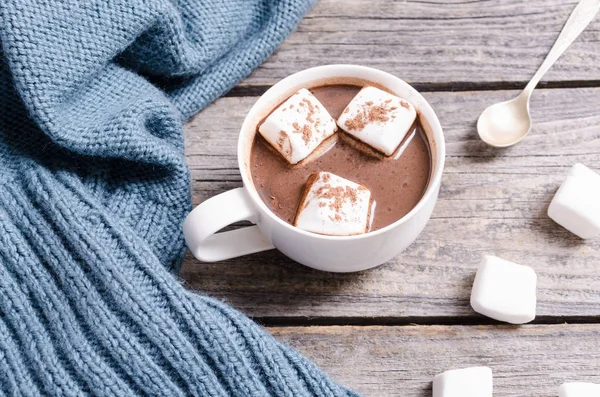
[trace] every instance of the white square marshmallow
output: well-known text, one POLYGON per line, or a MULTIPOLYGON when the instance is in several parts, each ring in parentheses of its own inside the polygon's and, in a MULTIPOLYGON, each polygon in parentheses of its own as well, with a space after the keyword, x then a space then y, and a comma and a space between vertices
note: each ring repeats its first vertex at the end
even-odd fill
POLYGON ((319 234, 340 236, 362 234, 368 230, 371 206, 371 192, 365 187, 328 172, 318 172, 309 177, 302 197, 300 201, 294 225, 301 229, 319 234))
POLYGON ((586 239, 594 237, 600 233, 600 175, 591 170, 587 167, 578 163, 573 166, 568 175, 556 193, 548 209, 548 216, 560 225, 581 238, 586 239))
POLYGON ((491 318, 513 324, 523 324, 532 321, 536 314, 536 298, 537 276, 531 267, 520 265, 492 256, 486 255, 479 266, 474 282, 470 300, 472 308, 477 312, 491 318))
POLYGON ((488 367, 473 367, 463 369, 451 370, 444 372, 435 376, 433 383, 433 397, 492 397, 493 383, 492 370, 488 367))
POLYGON ((598 384, 587 383, 579 382, 563 383, 559 389, 559 397, 596 397, 600 396, 600 385, 598 384))
POLYGON ((337 121, 338 126, 349 134, 387 156, 392 155, 404 138, 416 119, 416 110, 410 103, 398 97, 374 87, 366 86, 358 93, 347 106, 337 121))
POLYGON ((308 157, 323 141, 335 133, 337 129, 335 121, 320 102, 306 89, 302 88, 295 94, 288 99, 269 115, 259 128, 260 133, 291 165, 296 164, 308 157))

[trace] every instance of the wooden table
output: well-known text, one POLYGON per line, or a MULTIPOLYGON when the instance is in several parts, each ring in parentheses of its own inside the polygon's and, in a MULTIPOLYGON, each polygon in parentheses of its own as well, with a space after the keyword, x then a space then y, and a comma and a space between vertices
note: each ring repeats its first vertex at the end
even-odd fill
POLYGON ((308 269, 273 251, 218 263, 201 263, 188 255, 181 273, 189 288, 223 299, 258 321, 280 339, 299 349, 337 380, 367 396, 430 396, 432 376, 447 369, 475 365, 489 365, 495 373, 495 396, 557 396, 557 387, 565 380, 600 382, 600 239, 583 241, 558 226, 546 216, 547 206, 571 165, 579 161, 600 172, 600 16, 596 19, 553 68, 533 96, 531 105, 534 129, 523 143, 507 150, 490 149, 476 137, 475 124, 478 116, 487 105, 515 96, 543 60, 575 4, 576 0, 415 0, 393 2, 388 0, 322 0, 266 63, 224 97, 193 118, 186 127, 186 150, 192 174, 194 204, 242 184, 236 162, 236 140, 243 118, 258 96, 279 79, 305 68, 330 63, 352 63, 376 67, 399 76, 419 89, 437 112, 445 130, 448 156, 439 201, 429 224, 417 241, 401 256, 380 267, 356 274, 330 274, 308 269), (481 255, 492 254, 533 267, 538 275, 538 316, 532 324, 519 327, 498 324, 473 312, 469 305, 470 287, 481 255))

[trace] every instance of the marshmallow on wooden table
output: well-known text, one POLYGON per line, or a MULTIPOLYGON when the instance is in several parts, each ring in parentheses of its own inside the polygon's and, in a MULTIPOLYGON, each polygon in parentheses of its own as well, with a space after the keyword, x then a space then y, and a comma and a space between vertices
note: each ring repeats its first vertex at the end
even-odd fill
POLYGON ((536 296, 537 276, 532 268, 514 263, 492 256, 486 255, 479 266, 473 286, 470 302, 472 307, 476 312, 497 320, 515 324, 522 324, 532 321, 536 314, 536 296))
POLYGON ((600 397, 600 385, 598 384, 587 383, 579 382, 569 382, 561 385, 559 389, 559 397, 600 397))
POLYGON ((298 228, 315 233, 340 236, 361 234, 368 231, 371 205, 371 192, 365 187, 328 172, 318 172, 310 176, 305 188, 304 193, 300 201, 294 224, 298 228))
POLYGON ((433 397, 492 397, 493 383, 492 370, 488 367, 473 367, 463 369, 451 370, 444 372, 435 376, 433 383, 433 397))
POLYGON ((582 164, 577 163, 573 166, 568 175, 556 193, 549 207, 548 212, 549 217, 557 223, 581 238, 585 239, 594 237, 600 233, 600 175, 591 170, 582 164))
POLYGON ((320 102, 306 89, 302 88, 271 113, 259 127, 260 134, 291 164, 296 164, 308 157, 321 143, 337 131, 337 127, 335 121, 320 102))
POLYGON ((410 103, 398 97, 374 87, 367 86, 358 93, 347 106, 337 121, 338 126, 352 136, 387 156, 391 156, 399 146, 416 119, 416 110, 410 103))

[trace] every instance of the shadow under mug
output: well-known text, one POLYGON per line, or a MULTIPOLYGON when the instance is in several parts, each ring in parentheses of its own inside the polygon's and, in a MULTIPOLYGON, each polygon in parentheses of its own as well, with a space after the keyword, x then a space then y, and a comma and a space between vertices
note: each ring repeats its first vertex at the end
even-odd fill
POLYGON ((416 239, 429 220, 438 196, 445 159, 445 144, 442 128, 436 115, 426 100, 411 86, 395 76, 373 68, 353 65, 327 65, 301 71, 278 82, 262 95, 250 110, 243 123, 238 140, 238 161, 244 187, 231 190, 211 198, 198 205, 187 217, 183 226, 186 243, 193 255, 201 261, 213 262, 276 248, 292 259, 304 265, 320 270, 334 272, 354 272, 378 266, 398 255, 416 239), (258 124, 277 106, 301 88, 309 88, 333 84, 375 85, 411 102, 416 108, 431 151, 432 165, 430 179, 423 197, 409 213, 394 223, 376 231, 354 236, 327 236, 304 231, 289 224, 275 215, 260 198, 254 186, 250 169, 250 155, 258 124), (256 225, 235 230, 216 233, 226 226, 244 219, 256 225))

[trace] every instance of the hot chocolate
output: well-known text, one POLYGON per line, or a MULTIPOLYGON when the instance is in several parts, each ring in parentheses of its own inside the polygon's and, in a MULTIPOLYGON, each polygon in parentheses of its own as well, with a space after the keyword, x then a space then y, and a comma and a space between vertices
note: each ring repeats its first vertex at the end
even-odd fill
MULTIPOLYGON (((427 142, 418 117, 396 150, 390 156, 378 155, 376 151, 369 151, 356 144, 356 139, 340 131, 343 138, 332 142, 324 140, 323 145, 328 145, 318 157, 292 166, 273 146, 257 133, 251 152, 251 167, 254 184, 262 200, 276 215, 288 223, 293 224, 308 178, 314 173, 325 171, 367 187, 370 191, 374 206, 369 222, 371 231, 382 228, 400 219, 416 206, 426 189, 431 171, 431 158, 427 142)), ((350 85, 327 85, 309 90, 318 100, 334 119, 338 119, 363 87, 350 85)))

